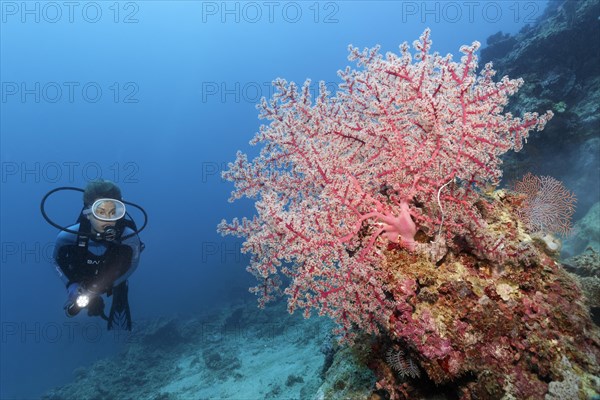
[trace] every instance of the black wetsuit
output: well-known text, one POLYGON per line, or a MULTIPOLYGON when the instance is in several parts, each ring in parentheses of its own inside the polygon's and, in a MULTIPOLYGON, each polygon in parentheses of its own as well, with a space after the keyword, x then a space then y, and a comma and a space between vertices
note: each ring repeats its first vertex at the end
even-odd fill
MULTIPOLYGON (((131 329, 131 326, 127 301, 127 280, 138 266, 142 245, 137 235, 133 235, 123 241, 115 241, 111 242, 89 239, 86 247, 78 246, 78 235, 62 230, 57 237, 54 252, 54 259, 56 263, 58 274, 67 287, 72 283, 77 283, 81 285, 87 290, 99 295, 105 294, 109 295, 115 294, 109 320, 109 330, 112 326, 113 313, 127 312, 128 321, 126 329, 131 329)), ((125 228, 122 236, 130 235, 134 232, 129 228, 125 228)), ((94 312, 98 311, 98 315, 103 316, 103 310, 104 306, 102 301, 100 310, 89 310, 94 312)), ((79 223, 68 228, 73 231, 79 231, 79 223)))

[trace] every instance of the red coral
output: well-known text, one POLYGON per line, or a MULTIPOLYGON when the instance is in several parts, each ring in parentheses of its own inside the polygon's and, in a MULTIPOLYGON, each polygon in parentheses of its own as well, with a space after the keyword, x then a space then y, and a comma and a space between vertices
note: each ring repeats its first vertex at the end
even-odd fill
MULTIPOLYGON (((397 305, 390 293, 400 289, 392 288, 383 253, 392 242, 411 251, 440 254, 443 243, 469 243, 493 260, 502 249, 501 241, 485 232, 485 223, 475 203, 481 198, 478 189, 497 182, 501 176, 499 156, 512 149, 519 150, 531 129, 541 130, 552 114, 525 113, 521 119, 503 111, 509 96, 517 91, 523 81, 504 77, 498 82, 493 81, 494 72, 490 63, 476 76, 478 42, 460 49, 464 55, 459 63, 429 52, 431 43, 427 29, 414 45, 417 52, 413 58, 406 43, 402 44, 400 56, 389 52, 384 59, 376 48, 363 51, 351 47, 349 59, 357 61, 360 70, 345 69, 339 73, 343 81, 335 97, 331 97, 322 82, 317 100, 311 99, 308 81, 299 92, 295 84, 279 80, 273 82, 277 90, 272 100, 261 100, 260 116, 272 122, 262 127, 251 143, 265 143, 260 155, 250 163, 242 152, 222 175, 236 184, 231 201, 246 196, 256 199, 257 218, 218 225, 221 232, 247 237, 242 250, 253 254, 249 269, 262 283, 253 290, 262 297, 261 304, 271 299, 280 282, 272 278, 282 271, 292 279, 286 291, 290 312, 299 307, 309 316, 311 308, 332 316, 345 331, 356 327, 369 332, 377 332, 387 324, 397 305), (416 243, 417 230, 436 240, 432 243, 416 243)), ((442 338, 432 335, 432 339, 443 342, 442 338)))

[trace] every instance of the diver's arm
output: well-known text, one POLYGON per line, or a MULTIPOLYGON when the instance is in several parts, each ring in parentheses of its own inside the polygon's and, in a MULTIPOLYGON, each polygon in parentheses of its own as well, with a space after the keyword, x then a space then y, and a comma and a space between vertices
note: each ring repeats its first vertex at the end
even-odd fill
MULTIPOLYGON (((135 235, 128 238, 121 243, 124 245, 131 247, 132 251, 130 268, 129 266, 128 270, 124 274, 115 280, 113 287, 117 286, 124 281, 128 279, 131 275, 137 268, 139 263, 141 247, 140 241, 137 235, 135 235)), ((123 234, 126 235, 133 233, 128 227, 123 234)))
MULTIPOLYGON (((65 231, 61 231, 57 236, 54 249, 53 256, 56 271, 59 277, 66 286, 71 280, 67 275, 69 269, 69 265, 72 261, 72 256, 71 251, 76 242, 77 238, 74 234, 65 231)), ((72 226, 68 229, 78 230, 78 226, 72 226)))
MULTIPOLYGON (((98 294, 111 293, 111 288, 115 287, 126 280, 136 268, 138 263, 140 250, 140 243, 138 238, 131 237, 121 242, 96 241, 92 240, 88 243, 88 251, 102 258, 102 264, 91 277, 90 275, 85 283, 86 289, 98 294)), ((128 228, 123 231, 123 235, 128 235, 134 232, 128 228)))

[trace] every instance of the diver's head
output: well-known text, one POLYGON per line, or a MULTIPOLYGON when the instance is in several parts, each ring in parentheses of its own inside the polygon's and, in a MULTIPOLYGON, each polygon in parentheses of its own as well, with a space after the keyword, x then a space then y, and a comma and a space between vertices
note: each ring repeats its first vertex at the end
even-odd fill
POLYGON ((119 187, 111 181, 100 179, 98 180, 90 181, 87 185, 83 194, 84 212, 92 227, 93 233, 104 233, 107 228, 114 227, 117 221, 125 215, 125 207, 122 201, 121 191, 119 187))

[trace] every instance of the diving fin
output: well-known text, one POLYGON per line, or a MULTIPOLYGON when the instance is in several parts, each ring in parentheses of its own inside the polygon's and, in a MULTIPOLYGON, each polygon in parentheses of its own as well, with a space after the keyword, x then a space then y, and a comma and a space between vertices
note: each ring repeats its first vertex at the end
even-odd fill
POLYGON ((109 331, 116 325, 119 329, 123 329, 131 331, 131 317, 128 299, 128 285, 126 280, 112 289, 112 296, 113 296, 107 327, 109 331))

